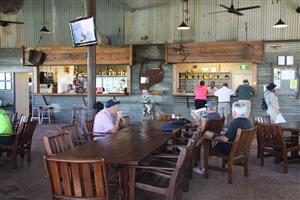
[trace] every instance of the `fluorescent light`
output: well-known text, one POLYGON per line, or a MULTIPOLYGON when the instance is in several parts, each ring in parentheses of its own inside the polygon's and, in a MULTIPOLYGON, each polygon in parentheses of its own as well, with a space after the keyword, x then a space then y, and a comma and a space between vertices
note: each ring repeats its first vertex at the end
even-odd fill
POLYGON ((177 30, 188 30, 191 28, 183 21, 177 28, 177 30))
POLYGON ((288 27, 288 25, 284 23, 280 18, 279 20, 274 26, 273 24, 273 28, 283 28, 288 27))

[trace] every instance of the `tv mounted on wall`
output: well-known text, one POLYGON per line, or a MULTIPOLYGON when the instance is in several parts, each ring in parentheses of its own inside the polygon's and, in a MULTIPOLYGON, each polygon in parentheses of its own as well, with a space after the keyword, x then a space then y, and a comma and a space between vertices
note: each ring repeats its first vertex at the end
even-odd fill
POLYGON ((72 36, 73 45, 74 47, 85 46, 90 45, 97 44, 97 39, 95 31, 94 20, 92 16, 88 17, 79 18, 71 21, 69 23, 72 36))

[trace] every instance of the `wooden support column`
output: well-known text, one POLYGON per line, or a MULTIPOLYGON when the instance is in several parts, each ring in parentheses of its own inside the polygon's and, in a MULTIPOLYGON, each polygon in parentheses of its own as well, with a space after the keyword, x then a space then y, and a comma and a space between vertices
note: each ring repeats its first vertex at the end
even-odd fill
MULTIPOLYGON (((87 92, 88 96, 88 109, 93 109, 93 107, 96 101, 96 46, 94 45, 92 46, 87 47, 87 63, 88 83, 87 92)), ((95 25, 96 23, 96 0, 86 0, 86 5, 87 16, 92 16, 94 17, 95 25)))

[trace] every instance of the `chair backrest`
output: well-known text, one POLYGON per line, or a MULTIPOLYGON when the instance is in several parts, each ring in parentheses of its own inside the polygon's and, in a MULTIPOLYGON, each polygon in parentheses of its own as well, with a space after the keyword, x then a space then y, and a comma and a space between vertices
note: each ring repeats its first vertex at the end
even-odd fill
POLYGON ((62 133, 60 133, 56 135, 52 136, 44 136, 43 141, 44 139, 44 144, 46 151, 46 153, 50 155, 53 154, 57 154, 62 153, 70 149, 74 148, 75 145, 73 143, 70 134, 66 132, 62 133))
POLYGON ((109 199, 108 185, 104 160, 59 160, 54 158, 48 157, 44 157, 44 163, 47 174, 52 191, 53 199, 89 199, 98 200, 109 199))
POLYGON ((18 112, 13 112, 15 113, 10 113, 9 116, 10 121, 12 124, 16 122, 18 119, 18 112))
POLYGON ((206 122, 203 130, 202 133, 203 134, 207 131, 211 131, 215 133, 221 133, 222 129, 224 125, 225 118, 223 116, 223 118, 212 120, 207 120, 206 122))
POLYGON ((266 116, 259 116, 253 117, 253 120, 256 125, 257 122, 262 123, 266 123, 270 124, 271 122, 270 116, 268 115, 264 115, 266 116))
POLYGON ((195 145, 195 141, 192 139, 190 139, 188 144, 186 148, 183 147, 181 150, 179 155, 178 158, 175 169, 172 173, 169 185, 167 189, 167 198, 165 199, 174 199, 176 190, 177 188, 182 186, 182 182, 184 177, 184 169, 185 171, 187 164, 188 166, 188 160, 189 160, 193 149, 195 145))
POLYGON ((17 143, 19 147, 30 147, 32 142, 32 139, 33 135, 38 123, 37 121, 29 121, 27 122, 23 122, 21 126, 22 127, 18 133, 19 136, 18 139, 17 143))
POLYGON ((94 119, 90 120, 85 120, 86 130, 88 132, 93 132, 94 120, 94 119))
POLYGON ((60 133, 65 133, 65 132, 70 134, 73 144, 79 145, 81 144, 80 140, 81 142, 81 135, 80 130, 77 124, 70 124, 68 125, 67 125, 60 127, 60 133))
POLYGON ((258 133, 261 143, 263 146, 268 147, 282 148, 285 147, 283 138, 283 134, 282 127, 278 124, 277 124, 258 123, 257 122, 258 129, 258 133))
POLYGON ((248 156, 250 150, 251 144, 255 136, 257 131, 257 127, 253 127, 255 128, 245 130, 239 129, 237 131, 236 137, 231 149, 229 156, 233 156, 244 155, 248 156))
POLYGON ((130 117, 128 116, 123 116, 120 122, 120 128, 125 128, 129 126, 130 124, 130 117))

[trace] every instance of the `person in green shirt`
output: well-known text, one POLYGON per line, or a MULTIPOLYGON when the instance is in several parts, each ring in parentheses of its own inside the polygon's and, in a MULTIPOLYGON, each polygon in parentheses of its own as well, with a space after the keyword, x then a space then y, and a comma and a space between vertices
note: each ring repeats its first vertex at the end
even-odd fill
POLYGON ((238 86, 238 87, 235 92, 238 97, 240 103, 244 103, 246 106, 246 117, 249 118, 250 118, 251 112, 251 97, 255 95, 255 92, 253 87, 249 85, 249 82, 246 78, 244 81, 243 79, 243 84, 238 86))
POLYGON ((6 112, 1 107, 0 109, 0 144, 11 144, 12 140, 12 136, 11 138, 13 132, 12 130, 12 126, 9 118, 6 112))

